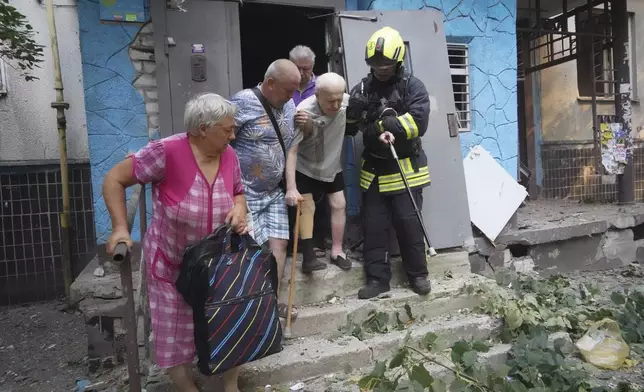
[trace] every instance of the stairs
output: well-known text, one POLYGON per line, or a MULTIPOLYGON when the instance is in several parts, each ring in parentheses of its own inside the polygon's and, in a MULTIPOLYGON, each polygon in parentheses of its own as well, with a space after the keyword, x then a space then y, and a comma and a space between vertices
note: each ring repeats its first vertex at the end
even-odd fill
MULTIPOLYGON (((354 261, 351 271, 344 271, 331 264, 327 269, 314 272, 310 275, 303 274, 298 266, 296 271, 294 301, 295 306, 325 302, 335 296, 342 298, 355 295, 364 284, 364 275, 362 263, 354 261)), ((449 273, 456 275, 470 275, 470 268, 467 251, 443 253, 430 259, 428 266, 430 277, 432 281, 449 273)), ((399 258, 393 257, 392 262, 392 287, 405 284, 407 280, 399 258)), ((289 289, 288 282, 292 260, 288 258, 285 268, 284 283, 281 288, 280 297, 286 301, 289 289)), ((297 263, 301 265, 301 255, 298 255, 297 263)), ((329 263, 328 256, 324 261, 329 263)))
MULTIPOLYGON (((352 271, 343 271, 333 265, 322 271, 317 271, 310 275, 303 275, 297 265, 294 301, 298 309, 298 317, 292 326, 293 338, 283 341, 284 348, 282 352, 243 366, 240 379, 240 387, 245 391, 255 391, 269 384, 273 386, 294 383, 298 380, 322 379, 327 374, 347 374, 360 370, 370 371, 375 361, 388 359, 402 344, 408 333, 410 337, 409 345, 418 342, 427 332, 433 332, 452 343, 461 339, 486 339, 493 335, 500 325, 498 321, 487 316, 472 313, 467 310, 478 304, 479 299, 468 295, 462 290, 464 286, 485 278, 470 274, 470 266, 467 252, 447 252, 431 258, 428 263, 433 290, 428 296, 420 296, 403 287, 407 283, 400 260, 392 260, 392 291, 372 300, 359 300, 356 295, 358 290, 364 283, 362 264, 354 261, 352 271), (365 333, 364 322, 373 317, 388 321, 375 333, 365 333), (406 308, 411 309, 411 320, 406 308)), ((146 385, 147 392, 172 390, 168 383, 155 383, 146 385)), ((288 298, 288 275, 286 275, 280 293, 280 303, 288 298)), ((310 385, 303 390, 310 392, 325 391, 326 387, 310 385)), ((286 262, 285 274, 290 273, 290 261, 286 262)), ((503 355, 505 349, 501 347, 496 349, 503 355)), ((347 386, 338 390, 352 390, 347 386)), ((296 261, 301 264, 301 254, 296 261)), ((275 390, 289 390, 283 387, 275 390)))

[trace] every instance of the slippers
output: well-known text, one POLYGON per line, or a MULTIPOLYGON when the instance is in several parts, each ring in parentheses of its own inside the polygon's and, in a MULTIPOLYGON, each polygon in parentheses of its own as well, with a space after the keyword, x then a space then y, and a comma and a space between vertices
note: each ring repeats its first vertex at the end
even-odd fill
POLYGON ((335 258, 331 256, 330 258, 332 263, 336 264, 339 267, 344 270, 350 270, 352 266, 352 262, 345 257, 341 256, 343 255, 339 255, 335 257, 335 258))

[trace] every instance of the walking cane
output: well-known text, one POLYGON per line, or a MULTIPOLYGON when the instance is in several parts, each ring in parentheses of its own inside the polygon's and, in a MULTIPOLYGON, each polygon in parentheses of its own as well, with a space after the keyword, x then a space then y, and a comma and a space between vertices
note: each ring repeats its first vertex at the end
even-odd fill
POLYGON ((416 213, 422 228, 423 233, 428 246, 429 250, 430 257, 438 255, 437 254, 430 241, 429 236, 423 221, 422 215, 419 209, 411 191, 410 187, 404 172, 395 149, 391 141, 389 144, 391 152, 398 165, 400 172, 402 178, 407 191, 413 204, 416 213))
POLYGON ((283 335, 287 339, 292 337, 291 325, 292 323, 292 311, 294 296, 296 265, 298 245, 301 204, 298 200, 296 208, 296 216, 294 229, 293 252, 291 267, 291 271, 289 285, 289 293, 287 311, 286 326, 283 335))

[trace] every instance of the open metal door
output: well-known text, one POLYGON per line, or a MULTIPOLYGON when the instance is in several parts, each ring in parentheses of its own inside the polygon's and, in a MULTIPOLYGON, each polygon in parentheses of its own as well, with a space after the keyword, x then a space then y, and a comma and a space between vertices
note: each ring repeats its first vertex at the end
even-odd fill
POLYGON ((185 104, 189 98, 200 92, 214 92, 227 97, 242 89, 242 72, 239 12, 240 3, 263 3, 279 5, 324 8, 329 9, 330 14, 344 9, 346 0, 248 0, 243 2, 233 1, 191 0, 182 3, 183 11, 168 6, 166 1, 154 0, 150 4, 155 33, 155 56, 157 67, 157 79, 159 102, 159 122, 161 135, 166 136, 183 131, 183 114, 185 104))
POLYGON ((185 131, 183 125, 185 104, 194 95, 203 92, 214 92, 226 97, 241 89, 242 83, 238 3, 234 2, 205 0, 191 0, 181 4, 185 11, 169 8, 166 1, 151 1, 155 33, 155 55, 157 66, 157 81, 159 92, 159 122, 161 136, 167 136, 185 131))
MULTIPOLYGON (((381 27, 389 26, 399 31, 406 43, 409 55, 406 61, 410 66, 412 73, 424 83, 430 95, 431 105, 431 112, 428 130, 422 140, 428 159, 432 184, 424 193, 423 215, 434 248, 443 249, 463 246, 472 236, 458 127, 448 127, 448 117, 453 117, 456 112, 452 87, 446 40, 441 13, 434 10, 420 11, 349 11, 338 14, 341 31, 342 52, 344 56, 345 75, 350 89, 364 78, 370 71, 364 60, 365 46, 371 34, 381 27)), ((361 136, 356 136, 356 154, 362 154, 362 145, 361 136)))

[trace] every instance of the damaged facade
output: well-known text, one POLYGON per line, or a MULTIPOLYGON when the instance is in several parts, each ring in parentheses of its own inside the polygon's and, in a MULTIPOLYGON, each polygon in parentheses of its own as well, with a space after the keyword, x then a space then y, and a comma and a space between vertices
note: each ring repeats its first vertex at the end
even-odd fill
POLYGON ((505 267, 522 272, 536 271, 543 275, 548 275, 576 271, 604 270, 622 267, 634 261, 644 262, 644 207, 640 204, 626 206, 594 204, 589 205, 567 202, 541 200, 529 203, 518 211, 516 222, 510 224, 493 243, 482 236, 475 238, 474 245, 468 248, 472 272, 492 276, 495 270, 505 267))
POLYGON ((638 1, 566 1, 560 2, 530 0, 525 2, 525 10, 518 13, 519 81, 520 162, 532 173, 531 181, 524 179, 532 197, 581 200, 594 202, 643 201, 644 193, 641 177, 644 170, 640 143, 644 114, 639 102, 644 62, 641 36, 644 31, 644 7, 638 1), (630 124, 630 133, 620 141, 618 129, 624 121, 630 124), (627 153, 633 155, 634 165, 625 171, 622 163, 627 153), (593 18, 589 18, 589 4, 591 4, 593 18), (614 12, 624 8, 626 12, 614 12))

